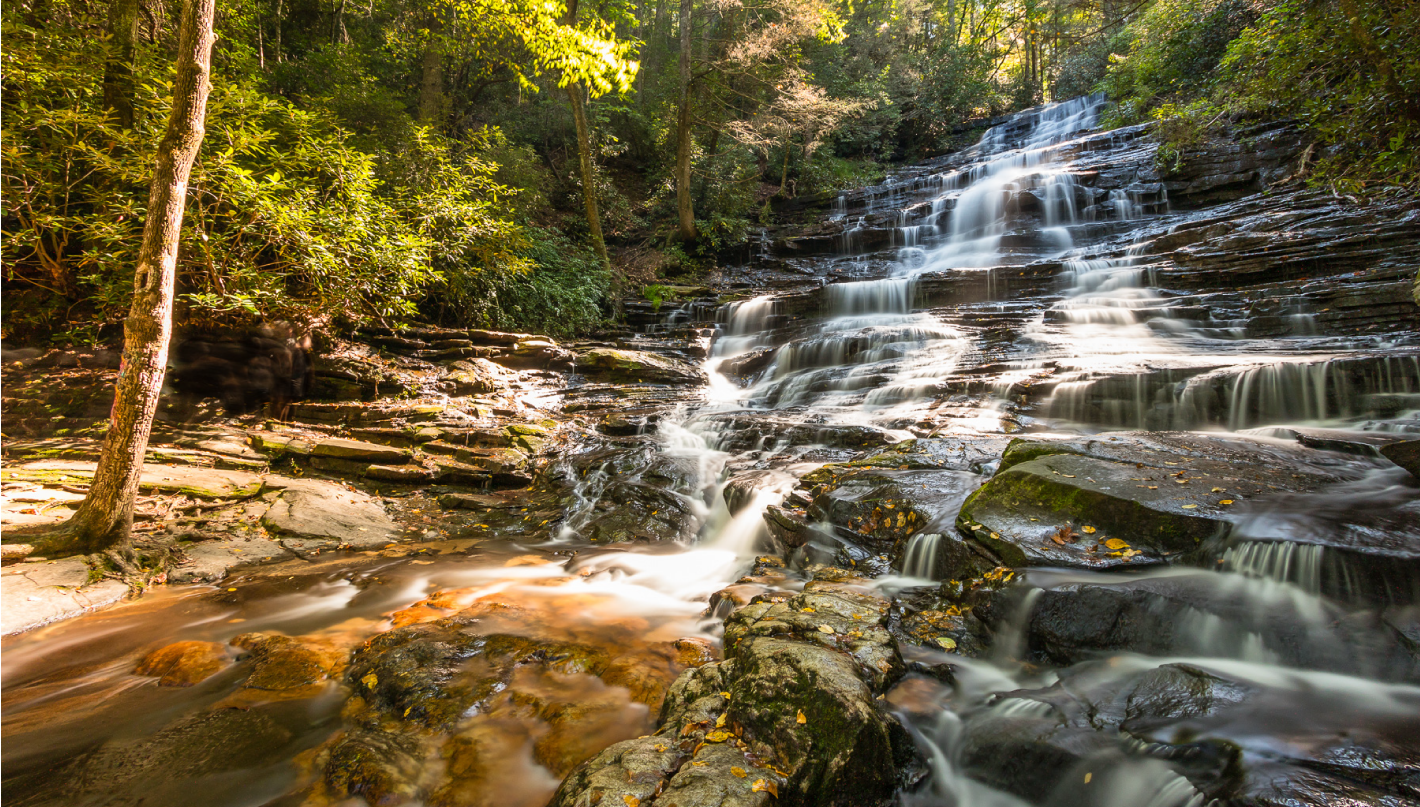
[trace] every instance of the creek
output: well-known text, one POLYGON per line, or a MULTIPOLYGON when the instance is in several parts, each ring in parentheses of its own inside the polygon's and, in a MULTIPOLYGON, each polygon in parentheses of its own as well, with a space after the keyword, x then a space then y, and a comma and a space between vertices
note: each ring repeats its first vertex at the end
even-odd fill
MULTIPOLYGON (((1329 227, 1372 228, 1304 191, 1282 200, 1170 186, 1156 174, 1145 130, 1098 131, 1103 98, 1087 97, 1026 111, 989 130, 977 145, 837 199, 822 233, 765 251, 733 303, 688 305, 660 320, 715 322, 703 393, 670 407, 637 441, 582 440, 557 461, 562 511, 547 528, 508 538, 495 530, 453 532, 415 552, 401 547, 252 568, 213 586, 172 587, 123 605, 4 640, 4 787, 13 804, 545 804, 576 765, 611 744, 653 734, 667 684, 721 652, 725 616, 756 597, 777 602, 830 579, 881 602, 904 672, 883 685, 881 705, 908 735, 916 759, 901 763, 891 788, 901 805, 1163 807, 1420 803, 1420 521, 1416 483, 1377 450, 1420 433, 1420 338, 1413 319, 1338 302, 1334 286, 1390 283, 1382 258, 1360 267, 1352 251, 1270 274, 1256 267, 1272 238, 1286 251, 1329 227), (1057 456, 1097 464, 1041 470, 1072 486, 1094 472, 1113 502, 1191 483, 1198 504, 1140 502, 1177 520, 1208 518, 1207 533, 1185 552, 1109 524, 1108 505, 991 507, 983 485, 1057 456), (191 687, 161 687, 133 670, 145 653, 179 640, 227 647, 220 671, 191 687), (622 544, 590 540, 624 509, 654 521, 678 513, 665 542, 622 544), (257 685, 253 671, 281 653, 271 635, 304 637, 299 681, 257 685), (354 737, 403 779, 376 785, 330 760, 354 737), (457 612, 464 634, 517 638, 511 667, 430 627, 457 612), (387 694, 391 670, 453 704, 437 721, 428 702, 387 694), (1065 449, 1011 462, 1001 456, 1016 435, 1065 449), (384 637, 425 629, 401 668, 384 637), (447 684, 480 664, 487 689, 475 697, 447 684), (877 474, 857 489, 845 478, 877 474)), ((681 798, 679 805, 774 803, 760 790, 725 800, 681 798)))

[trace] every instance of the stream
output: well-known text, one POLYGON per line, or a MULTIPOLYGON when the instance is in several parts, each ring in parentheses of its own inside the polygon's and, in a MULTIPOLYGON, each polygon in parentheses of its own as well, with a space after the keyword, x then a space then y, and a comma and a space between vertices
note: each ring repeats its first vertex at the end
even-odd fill
MULTIPOLYGON (((1179 205, 1161 181, 1101 181, 1121 165, 1149 166, 1140 131, 1099 132, 1100 96, 1031 109, 988 131, 976 146, 840 198, 829 215, 833 247, 789 260, 815 276, 793 287, 749 289, 732 302, 667 315, 716 323, 703 396, 673 406, 635 446, 582 442, 563 461, 568 506, 559 521, 524 536, 452 532, 433 543, 250 568, 214 586, 167 587, 120 606, 4 639, 4 790, 14 805, 546 804, 575 765, 612 744, 653 734, 665 689, 683 670, 720 655, 726 615, 749 600, 801 594, 829 568, 851 571, 856 592, 888 602, 905 672, 881 698, 917 753, 893 787, 898 804, 926 807, 1420 804, 1420 511, 1415 480, 1375 452, 1385 441, 1420 433, 1420 337, 1395 328, 1342 334, 1308 294, 1284 283, 1252 300, 1173 259, 1188 236, 1233 219, 1283 220, 1249 200, 1179 205), (1089 525, 1077 518, 1024 550, 982 541, 1002 563, 959 559, 960 531, 1003 532, 968 498, 999 471, 1012 437, 1106 448, 1123 468, 1150 452, 1201 475, 1261 470, 1245 500, 1203 503, 1231 526, 1183 556, 1136 546, 1069 563, 1089 525), (375 711, 373 691, 391 666, 359 656, 391 632, 453 613, 473 614, 481 635, 513 636, 535 646, 494 686, 438 720, 375 711), (923 524, 874 544, 860 496, 801 480, 819 467, 934 441, 950 456, 933 466, 886 463, 880 475, 904 503, 922 472, 923 524), (656 483, 684 512, 681 541, 597 544, 587 536, 611 503, 656 509, 613 488, 656 483), (161 687, 133 669, 152 650, 181 640, 229 647, 220 671, 191 687, 161 687), (405 785, 357 785, 331 774, 333 738, 375 734, 395 737, 383 755, 401 762, 405 785), (252 667, 287 650, 251 635, 303 637, 302 663, 320 669, 295 685, 254 686, 252 667), (1000 586, 960 587, 995 566, 1000 586), (755 559, 778 554, 783 569, 755 559)), ((409 670, 492 663, 473 651, 424 656, 410 650, 409 670)), ((1051 517, 1025 508, 1000 522, 1029 532, 1051 517)), ((439 523, 439 507, 422 499, 409 506, 439 523)))

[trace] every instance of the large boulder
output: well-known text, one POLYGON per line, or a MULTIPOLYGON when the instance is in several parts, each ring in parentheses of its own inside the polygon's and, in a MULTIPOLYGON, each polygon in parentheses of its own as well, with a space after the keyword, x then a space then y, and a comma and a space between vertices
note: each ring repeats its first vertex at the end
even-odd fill
POLYGON ((399 539, 399 526, 391 519, 378 499, 331 482, 311 479, 298 480, 270 478, 270 485, 281 488, 280 494, 261 517, 261 523, 276 536, 283 547, 303 557, 338 548, 377 549, 399 539))
POLYGON ((1414 689, 1340 677, 1226 663, 1166 663, 1145 659, 1114 659, 1112 663, 1081 665, 1062 672, 1060 682, 1048 688, 1005 693, 966 717, 962 734, 962 763, 971 777, 1030 800, 1061 804, 1097 804, 1101 795, 1128 786, 1136 804, 1206 802, 1253 805, 1408 804, 1416 798, 1414 771, 1418 760, 1412 744, 1400 739, 1420 732, 1414 689))
POLYGON ((577 357, 577 368, 586 375, 605 378, 610 381, 626 383, 677 384, 701 384, 706 382, 706 375, 702 369, 687 362, 647 352, 612 348, 597 348, 581 354, 577 357))
POLYGON ((653 735, 615 745, 570 773, 551 802, 556 807, 588 807, 599 804, 632 804, 657 794, 655 802, 686 807, 775 804, 874 805, 891 803, 899 788, 920 779, 923 771, 911 739, 879 698, 903 673, 902 660, 885 628, 890 610, 888 602, 859 588, 846 572, 830 576, 848 582, 812 581, 802 593, 780 603, 754 603, 731 614, 726 623, 726 660, 685 671, 671 688, 662 707, 660 729, 653 735))
POLYGON ((1266 660, 1297 668, 1329 671, 1382 679, 1420 681, 1420 655, 1374 614, 1351 614, 1319 598, 1310 597, 1270 582, 1233 574, 1200 571, 1171 573, 1160 577, 1054 585, 1034 594, 1024 623, 1028 650, 1045 661, 1064 666, 1111 653, 1126 652, 1157 656, 1219 656, 1266 660))
POLYGON ((1370 462, 1361 458, 1342 463, 1329 453, 1247 437, 1184 433, 1120 433, 1098 438, 1016 440, 1006 449, 996 475, 965 502, 955 523, 960 534, 991 551, 1009 566, 1061 566, 1096 569, 1146 565, 1196 558, 1207 540, 1225 535, 1248 500, 1265 499, 1282 491, 1313 492, 1362 475, 1370 462))

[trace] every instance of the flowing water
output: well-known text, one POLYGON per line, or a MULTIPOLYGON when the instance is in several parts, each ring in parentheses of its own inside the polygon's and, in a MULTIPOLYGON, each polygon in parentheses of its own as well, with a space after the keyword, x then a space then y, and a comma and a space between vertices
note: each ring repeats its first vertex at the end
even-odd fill
MULTIPOLYGON (((386 552, 255 570, 214 587, 187 587, 7 640, 4 649, 4 777, 17 804, 69 803, 62 793, 85 792, 86 804, 139 793, 151 804, 256 804, 299 804, 310 794, 309 756, 341 727, 342 685, 330 682, 321 696, 276 704, 267 746, 237 767, 168 766, 157 738, 175 718, 204 712, 234 696, 241 682, 235 667, 189 689, 160 688, 131 671, 143 652, 178 639, 226 642, 251 632, 276 631, 354 648, 435 599, 518 609, 500 630, 636 653, 684 640, 718 642, 719 620, 706 609, 712 594, 733 584, 769 544, 762 516, 792 490, 796 478, 825 461, 853 456, 830 438, 846 429, 869 429, 890 442, 933 434, 1001 439, 1018 430, 1274 429, 1254 438, 1277 441, 1307 426, 1346 435, 1420 430, 1420 356, 1377 340, 1319 337, 1307 311, 1293 312, 1293 334, 1251 337, 1246 322, 1218 318, 1162 284, 1153 241, 1189 219, 1152 185, 1099 191, 1081 183, 1081 140, 1095 132, 1102 98, 1088 97, 1024 112, 937 170, 870 191, 861 207, 839 199, 831 216, 846 223, 828 265, 880 266, 815 290, 820 317, 792 318, 773 294, 720 308, 705 399, 661 421, 655 439, 660 455, 685 467, 692 478, 676 495, 690 511, 693 537, 678 544, 617 549, 590 545, 583 538, 607 485, 628 482, 611 461, 581 472, 563 520, 541 540, 452 540, 435 553, 386 552), (90 763, 114 779, 106 791, 62 789, 72 761, 152 746, 130 770, 90 763), (759 471, 753 491, 731 511, 723 491, 728 476, 759 471), (860 255, 866 227, 890 219, 887 255, 860 255), (1034 293, 1017 294, 1019 278, 1051 266, 1055 278, 1034 293), (946 282, 959 283, 964 303, 934 307, 946 282), (726 371, 752 355, 762 358, 749 373, 726 371), (1004 348, 989 340, 993 328, 1011 331, 1004 348)), ((1023 575, 1016 607, 981 659, 904 645, 917 670, 950 663, 950 678, 911 674, 888 697, 928 762, 928 777, 900 796, 905 805, 1191 807, 1208 801, 1170 761, 1146 754, 1084 753, 1070 784, 1024 799, 983 773, 974 736, 1035 720, 1073 731, 1077 705, 1149 676, 1199 669, 1250 695, 1246 711, 1204 711, 1176 730, 1227 738, 1247 760, 1272 765, 1314 738, 1347 733, 1390 740, 1420 737, 1420 688, 1394 679, 1388 659, 1347 622, 1352 603, 1371 597, 1407 608, 1419 599, 1405 581, 1383 580, 1384 591, 1309 534, 1374 528, 1358 512, 1412 515, 1413 487, 1378 471, 1328 495, 1276 500, 1240 516, 1233 541, 1218 550, 1216 570, 1154 571, 1127 576, 1039 570, 1023 575), (1177 640, 1168 654, 1026 662, 1024 631, 1058 593, 1080 586, 1158 586, 1177 640)), ((486 787, 501 804, 543 804, 559 781, 538 744, 553 731, 545 719, 470 717, 489 721, 506 741, 486 787)), ((542 672, 513 686, 543 698, 620 704, 583 738, 587 752, 650 731, 656 716, 620 689, 587 674, 542 672)), ((888 596, 929 586, 941 538, 924 529, 877 584, 888 596)), ((781 586, 803 586, 792 569, 781 586)), ((1379 468, 1370 456, 1345 460, 1379 468)))

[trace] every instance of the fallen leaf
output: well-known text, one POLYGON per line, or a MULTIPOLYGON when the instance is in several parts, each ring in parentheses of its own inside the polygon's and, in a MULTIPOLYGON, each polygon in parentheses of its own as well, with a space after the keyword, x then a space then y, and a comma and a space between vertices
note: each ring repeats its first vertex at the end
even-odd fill
POLYGON ((1234 500, 1228 499, 1224 499, 1219 501, 1219 505, 1228 505, 1232 504, 1234 500))
POLYGON ((778 789, 776 783, 763 779, 759 779, 754 782, 752 786, 752 792, 767 792, 778 798, 778 789))
POLYGON ((832 634, 835 632, 833 627, 826 624, 822 624, 817 627, 818 631, 825 634, 832 634))
POLYGON ((728 691, 723 691, 719 694, 727 700, 731 700, 731 693, 728 691))
POLYGON ((1124 540, 1117 538, 1110 538, 1103 543, 1109 550, 1121 550, 1128 549, 1129 545, 1124 540))
POLYGON ((1091 783, 1092 778, 1092 773, 1086 772, 1083 780, 1085 784, 1091 783))
POLYGON ((738 778, 746 778, 748 774, 745 769, 734 765, 731 769, 731 774, 738 778))
POLYGON ((719 743, 725 742, 733 736, 730 732, 724 731, 713 731, 708 733, 705 737, 706 742, 719 743))
POLYGON ((944 649, 948 651, 956 650, 957 646, 957 642, 951 637, 940 637, 936 639, 936 643, 944 649))
POLYGON ((801 725, 806 724, 807 720, 805 715, 802 710, 798 710, 796 717, 796 723, 801 725))
POLYGON ((640 801, 638 798, 632 795, 627 794, 623 796, 623 800, 627 807, 639 807, 640 801))
POLYGON ((995 532, 991 532, 990 534, 990 538, 994 540, 998 540, 999 539, 999 535, 995 532))
POLYGON ((722 713, 715 722, 715 728, 719 729, 724 727, 726 722, 726 714, 722 713))
POLYGON ((1087 534, 1093 534, 1097 531, 1095 527, 1091 526, 1083 526, 1081 531, 1087 534))
POLYGON ((813 613, 817 610, 809 606, 801 609, 801 612, 806 613, 813 613))
POLYGON ((361 683, 366 686, 366 688, 373 691, 376 687, 378 683, 378 679, 376 673, 369 673, 361 679, 361 683))
POLYGON ((692 766, 703 767, 709 764, 703 761, 696 760, 698 761, 692 761, 692 766))
POLYGON ((1187 504, 1180 507, 1183 509, 1194 509, 1198 506, 1195 504, 1187 504))

